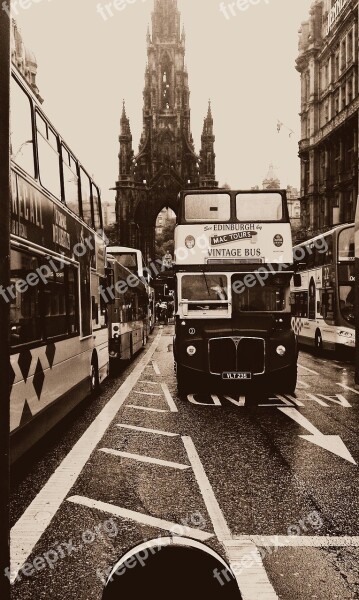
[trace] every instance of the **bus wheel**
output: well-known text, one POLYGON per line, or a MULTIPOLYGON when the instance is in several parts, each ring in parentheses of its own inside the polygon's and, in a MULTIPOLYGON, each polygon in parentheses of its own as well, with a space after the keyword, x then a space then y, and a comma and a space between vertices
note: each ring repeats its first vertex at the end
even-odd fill
POLYGON ((290 394, 294 394, 297 384, 297 364, 287 367, 287 368, 280 372, 279 379, 279 385, 281 393, 290 394))
POLYGON ((323 349, 323 342, 321 333, 318 329, 315 335, 315 352, 318 356, 319 355, 322 353, 323 349))
POLYGON ((99 376, 97 359, 94 357, 91 362, 90 375, 90 388, 91 394, 95 394, 99 389, 99 376))

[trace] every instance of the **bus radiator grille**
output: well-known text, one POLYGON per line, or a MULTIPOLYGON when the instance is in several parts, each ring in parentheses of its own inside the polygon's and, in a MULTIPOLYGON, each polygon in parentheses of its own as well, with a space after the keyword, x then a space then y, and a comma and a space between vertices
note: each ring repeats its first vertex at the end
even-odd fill
POLYGON ((209 340, 209 363, 210 373, 219 375, 225 372, 249 372, 253 374, 263 374, 265 370, 265 344, 263 338, 230 337, 225 338, 215 338, 209 340))

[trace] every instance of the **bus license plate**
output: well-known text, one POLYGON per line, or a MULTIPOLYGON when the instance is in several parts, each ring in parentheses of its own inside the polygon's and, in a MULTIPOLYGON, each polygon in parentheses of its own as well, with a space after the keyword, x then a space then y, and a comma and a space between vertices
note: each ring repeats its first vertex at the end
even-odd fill
POLYGON ((225 372, 223 373, 222 374, 222 379, 225 380, 251 380, 253 375, 249 372, 225 372))

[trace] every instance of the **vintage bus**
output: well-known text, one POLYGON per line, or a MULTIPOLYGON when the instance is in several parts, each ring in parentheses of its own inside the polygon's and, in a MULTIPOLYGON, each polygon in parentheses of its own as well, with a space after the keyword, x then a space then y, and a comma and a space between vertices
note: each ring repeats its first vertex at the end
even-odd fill
POLYGON ((110 362, 114 365, 122 360, 131 360, 137 352, 146 346, 150 329, 148 286, 139 279, 136 274, 126 268, 108 251, 107 256, 107 268, 110 273, 111 286, 107 289, 108 297, 103 298, 108 307, 109 347, 110 362))
POLYGON ((290 295, 290 281, 293 271, 292 239, 285 191, 258 191, 197 190, 182 192, 179 199, 179 212, 175 235, 176 310, 175 326, 174 354, 178 388, 186 392, 193 379, 201 375, 229 381, 262 381, 283 392, 291 393, 295 391, 297 376, 297 346, 295 336, 291 328, 290 295))
POLYGON ((142 253, 139 249, 131 248, 127 247, 113 246, 109 246, 108 251, 112 256, 116 258, 119 263, 130 271, 135 274, 141 279, 145 279, 149 284, 149 273, 146 267, 142 253))
POLYGON ((292 311, 292 326, 298 338, 300 344, 313 347, 318 352, 324 350, 355 349, 355 271, 354 224, 347 224, 335 227, 330 231, 294 247, 294 257, 296 274, 292 281, 291 297, 292 311))
POLYGON ((12 461, 20 457, 80 401, 97 388, 108 373, 109 366, 106 310, 99 293, 100 284, 105 282, 105 244, 102 234, 102 220, 100 194, 98 187, 44 113, 38 101, 20 74, 14 69, 12 74, 11 95, 11 170, 12 192, 11 223, 11 287, 1 291, 3 298, 10 302, 11 322, 11 435, 12 461))

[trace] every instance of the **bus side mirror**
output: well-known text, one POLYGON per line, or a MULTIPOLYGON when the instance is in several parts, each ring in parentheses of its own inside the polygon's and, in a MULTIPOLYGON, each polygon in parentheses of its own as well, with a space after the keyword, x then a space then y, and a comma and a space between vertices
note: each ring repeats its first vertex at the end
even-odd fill
POLYGON ((294 274, 293 278, 293 282, 295 287, 300 287, 302 286, 302 282, 301 275, 299 274, 294 274))

